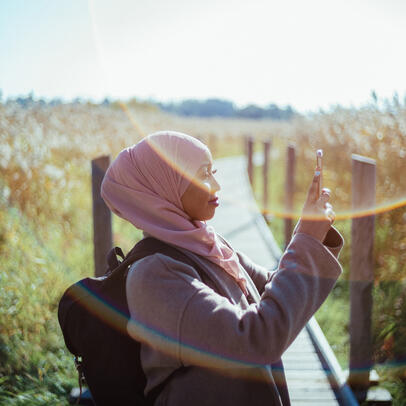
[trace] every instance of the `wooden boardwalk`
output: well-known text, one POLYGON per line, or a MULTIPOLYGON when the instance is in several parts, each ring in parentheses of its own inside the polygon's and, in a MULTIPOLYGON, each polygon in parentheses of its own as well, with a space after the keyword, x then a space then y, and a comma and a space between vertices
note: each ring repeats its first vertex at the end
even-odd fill
MULTIPOLYGON (((244 156, 229 158, 219 159, 214 163, 218 171, 216 176, 222 188, 219 193, 220 205, 213 220, 209 222, 222 235, 232 244, 234 248, 245 253, 255 262, 268 268, 276 268, 281 252, 273 236, 262 217, 253 198, 246 171, 246 161, 244 156)), ((312 340, 308 328, 304 328, 297 338, 285 353, 283 359, 292 406, 335 406, 349 404, 345 402, 339 403, 328 379, 312 340)))

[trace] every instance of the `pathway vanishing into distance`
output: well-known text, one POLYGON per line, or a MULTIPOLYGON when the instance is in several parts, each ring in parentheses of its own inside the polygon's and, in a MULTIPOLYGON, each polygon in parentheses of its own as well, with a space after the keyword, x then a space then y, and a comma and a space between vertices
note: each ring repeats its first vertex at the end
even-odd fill
MULTIPOLYGON (((219 193, 220 205, 217 209, 215 217, 209 223, 237 249, 245 253, 255 262, 268 268, 277 268, 278 260, 282 253, 260 212, 253 197, 246 170, 246 157, 240 156, 216 160, 215 166, 218 171, 216 175, 222 189, 219 193)), ((348 387, 343 389, 345 382, 336 359, 316 322, 314 317, 284 354, 283 359, 292 406, 332 406, 356 404, 342 396, 344 392, 348 391, 348 387), (330 383, 328 377, 335 377, 334 385, 338 385, 341 389, 337 396, 342 400, 338 401, 330 383), (314 343, 315 336, 317 341, 323 341, 324 349, 320 350, 314 343), (328 366, 331 372, 327 373, 323 367, 321 360, 328 366), (328 361, 322 358, 327 355, 328 361)), ((349 394, 350 399, 353 394, 349 394)))

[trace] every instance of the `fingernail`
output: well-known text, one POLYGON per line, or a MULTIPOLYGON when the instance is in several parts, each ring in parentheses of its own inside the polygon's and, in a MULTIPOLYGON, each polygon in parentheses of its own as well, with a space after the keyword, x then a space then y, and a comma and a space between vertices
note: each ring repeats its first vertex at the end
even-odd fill
POLYGON ((317 177, 320 176, 320 171, 316 170, 315 172, 315 176, 317 177))

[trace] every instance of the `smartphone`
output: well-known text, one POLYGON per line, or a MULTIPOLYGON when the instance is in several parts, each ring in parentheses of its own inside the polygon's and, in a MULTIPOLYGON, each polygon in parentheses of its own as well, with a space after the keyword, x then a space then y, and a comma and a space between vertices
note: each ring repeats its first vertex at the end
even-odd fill
POLYGON ((318 192, 319 197, 320 195, 320 194, 322 186, 322 173, 323 165, 322 161, 323 157, 323 151, 322 149, 318 149, 316 152, 316 171, 319 171, 320 173, 320 178, 318 192))

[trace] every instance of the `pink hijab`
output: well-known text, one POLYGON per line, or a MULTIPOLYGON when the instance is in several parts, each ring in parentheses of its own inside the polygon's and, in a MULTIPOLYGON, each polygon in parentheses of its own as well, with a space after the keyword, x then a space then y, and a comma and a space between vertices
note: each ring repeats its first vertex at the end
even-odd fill
POLYGON ((236 253, 217 236, 214 228, 201 221, 194 221, 185 213, 180 199, 198 170, 211 154, 208 148, 200 141, 186 134, 170 131, 151 134, 136 144, 121 151, 109 168, 102 183, 101 194, 108 207, 116 214, 153 237, 188 250, 206 258, 219 266, 234 278, 244 293, 247 294, 246 281, 242 276, 236 253))

